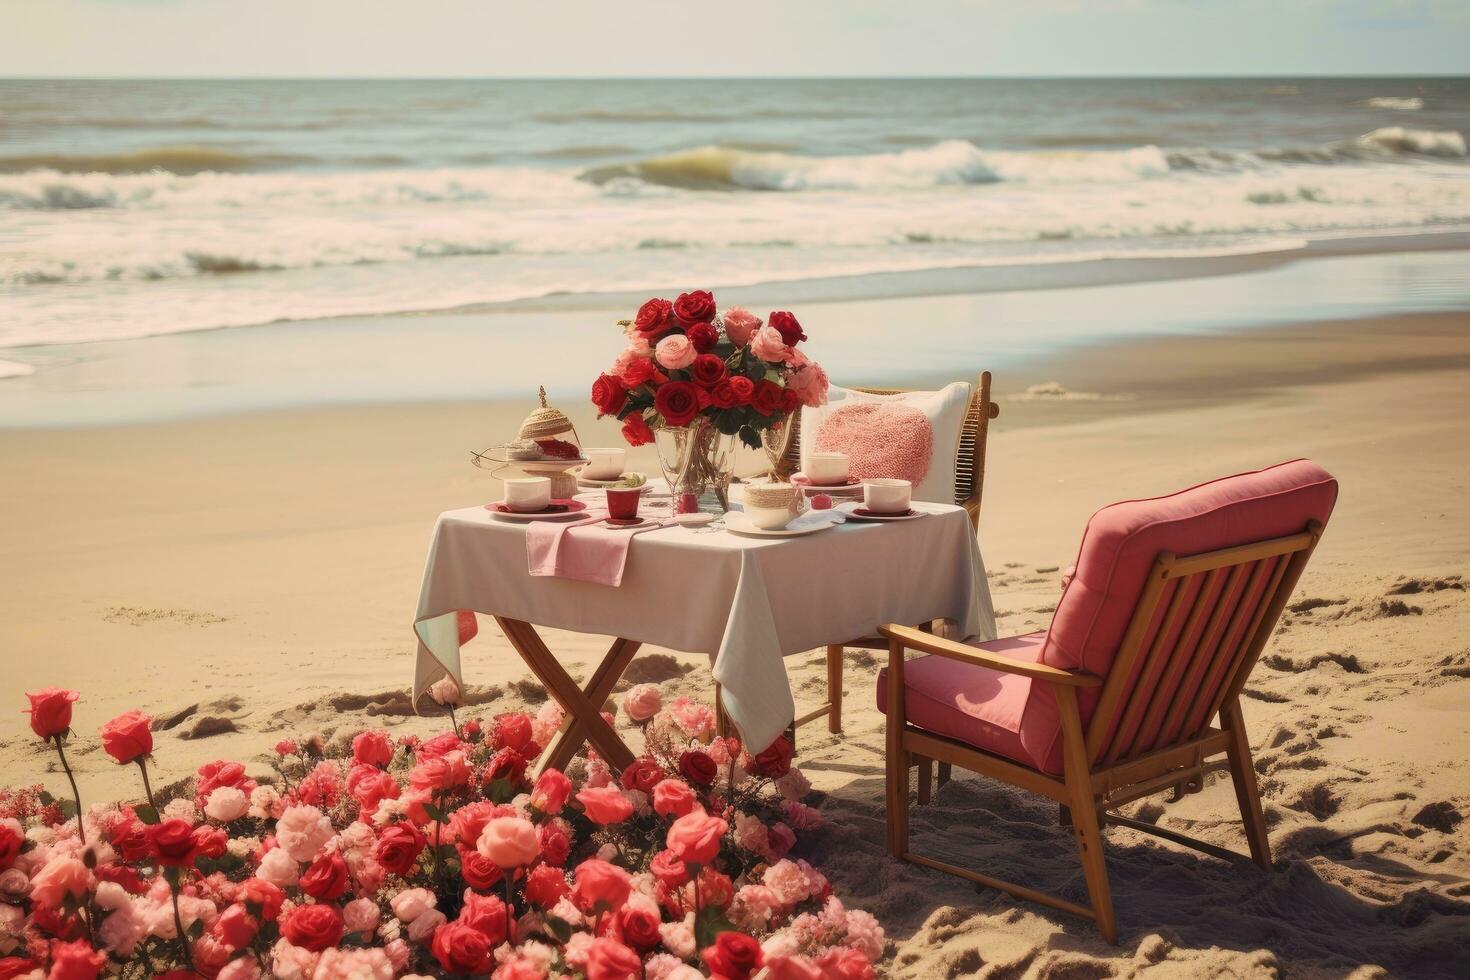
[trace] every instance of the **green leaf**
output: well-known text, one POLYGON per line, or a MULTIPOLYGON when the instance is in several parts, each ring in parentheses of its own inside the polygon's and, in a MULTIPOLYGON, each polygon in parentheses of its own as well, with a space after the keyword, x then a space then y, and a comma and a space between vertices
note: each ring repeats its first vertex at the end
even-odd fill
POLYGON ((726 409, 719 412, 715 417, 715 425, 718 431, 726 435, 733 435, 738 431, 742 423, 742 413, 740 409, 726 409))
POLYGON ((506 803, 516 796, 516 788, 508 779, 500 778, 492 781, 488 788, 489 799, 497 804, 506 803))
POLYGON ((78 810, 76 801, 70 798, 64 798, 59 801, 60 810, 64 819, 70 819, 76 817, 78 810))
POLYGON ((146 804, 142 804, 134 807, 134 812, 137 818, 145 825, 157 825, 160 821, 160 817, 157 811, 152 805, 146 804))
POLYGON ((734 925, 719 907, 710 906, 703 909, 697 914, 695 921, 695 932, 697 948, 702 949, 714 944, 720 932, 737 931, 734 925))
POLYGON ((447 822, 447 816, 438 806, 433 803, 426 802, 423 806, 426 813, 432 821, 442 823, 447 822))
POLYGON ((37 799, 40 804, 44 806, 49 806, 55 803, 55 797, 47 791, 43 791, 38 794, 37 799))
POLYGON ((202 919, 197 919, 187 927, 186 932, 191 940, 197 940, 203 935, 205 927, 204 923, 202 919))
POLYGON ((569 939, 572 933, 572 926, 564 920, 552 915, 545 915, 543 924, 548 933, 560 943, 565 944, 569 939))
POLYGON ((756 430, 749 425, 744 425, 739 430, 739 435, 742 442, 747 446, 753 449, 760 449, 762 445, 762 441, 761 437, 756 430))

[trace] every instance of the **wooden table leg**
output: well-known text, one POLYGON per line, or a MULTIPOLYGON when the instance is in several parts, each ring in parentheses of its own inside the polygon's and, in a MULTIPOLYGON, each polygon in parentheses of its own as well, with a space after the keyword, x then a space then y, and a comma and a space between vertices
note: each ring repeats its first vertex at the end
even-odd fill
MULTIPOLYGON (((614 642, 596 670, 584 691, 590 703, 599 708, 604 704, 626 668, 641 647, 641 642, 618 638, 614 642)), ((587 731, 575 716, 569 716, 568 722, 547 748, 537 772, 550 768, 563 770, 587 740, 587 731)))
POLYGON ((510 642, 546 689, 585 731, 587 738, 613 770, 619 772, 633 762, 634 756, 631 750, 601 716, 600 703, 594 704, 554 657, 530 623, 496 616, 496 621, 510 642))

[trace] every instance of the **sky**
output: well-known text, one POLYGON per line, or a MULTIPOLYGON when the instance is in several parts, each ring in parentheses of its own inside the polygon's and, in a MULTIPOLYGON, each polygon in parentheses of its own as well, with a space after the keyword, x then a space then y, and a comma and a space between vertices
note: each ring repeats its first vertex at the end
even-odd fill
POLYGON ((1298 74, 1470 74, 1470 0, 248 0, 0 0, 0 76, 246 77, 893 76, 1293 75, 1298 74))

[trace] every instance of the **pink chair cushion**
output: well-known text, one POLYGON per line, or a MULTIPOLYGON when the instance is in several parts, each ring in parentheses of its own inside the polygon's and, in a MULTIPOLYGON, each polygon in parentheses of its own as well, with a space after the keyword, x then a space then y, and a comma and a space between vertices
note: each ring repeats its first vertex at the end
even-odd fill
MULTIPOLYGON (((1298 460, 1228 477, 1162 497, 1118 503, 1098 511, 1088 523, 1075 567, 1047 631, 980 645, 1008 656, 1066 669, 1082 669, 1107 678, 1151 567, 1160 552, 1169 550, 1181 557, 1299 533, 1314 519, 1325 526, 1337 498, 1337 481, 1311 461, 1298 460)), ((911 723, 1056 775, 1062 772, 1062 749, 1058 708, 1047 684, 927 656, 906 667, 911 723)), ((1156 745, 1189 725, 1176 722, 1175 731, 1126 733, 1140 744, 1156 745)), ((1078 691, 1084 728, 1090 719, 1098 694, 1096 688, 1078 691)), ((1235 597, 1231 603, 1252 602, 1259 594, 1235 597)), ((1154 684, 1159 678, 1134 678, 1133 683, 1154 684)), ((880 677, 880 707, 885 695, 880 677)))
MULTIPOLYGON (((951 737, 1031 767, 1037 764, 1024 747, 1020 734, 1034 693, 1031 679, 930 654, 905 663, 905 710, 910 723, 931 732, 951 737)), ((972 645, 1017 661, 1037 663, 1047 634, 1039 632, 972 645)), ((877 708, 886 714, 887 668, 879 672, 877 683, 877 708)))

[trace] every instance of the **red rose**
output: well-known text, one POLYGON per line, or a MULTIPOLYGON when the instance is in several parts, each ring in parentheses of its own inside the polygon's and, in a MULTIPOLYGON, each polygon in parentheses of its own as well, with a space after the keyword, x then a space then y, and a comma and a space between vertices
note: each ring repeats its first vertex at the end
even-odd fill
POLYGON ((526 899, 533 904, 543 909, 551 909, 564 897, 569 894, 570 888, 566 881, 564 873, 558 868, 545 864, 539 864, 532 870, 525 881, 524 892, 526 899))
POLYGON ((441 758, 451 752, 458 751, 463 752, 468 748, 455 732, 449 731, 436 736, 421 744, 418 748, 416 754, 417 760, 421 762, 441 758))
POLYGON ((152 847, 147 826, 134 818, 119 823, 111 832, 111 843, 122 855, 125 861, 138 862, 152 854, 152 847))
POLYGON ((645 909, 625 906, 617 916, 617 926, 623 942, 641 954, 646 954, 661 942, 659 928, 660 920, 657 915, 645 909))
POLYGON ((442 924, 434 932, 431 946, 433 954, 446 973, 462 975, 488 975, 492 970, 491 953, 493 948, 488 936, 472 926, 462 922, 442 924))
POLYGON ((651 793, 654 787, 664 778, 665 774, 661 766, 653 759, 645 757, 636 760, 621 772, 620 781, 625 789, 634 789, 647 793, 651 793))
POLYGON ((363 765, 355 768, 348 780, 348 791, 364 813, 372 814, 383 799, 395 799, 399 797, 401 788, 396 779, 389 773, 371 766, 363 765))
POLYGON ((737 398, 734 388, 729 380, 722 380, 710 389, 711 402, 716 408, 727 409, 737 406, 737 398))
POLYGON ((581 863, 575 870, 575 883, 572 893, 574 901, 583 912, 592 913, 600 906, 603 910, 619 908, 627 899, 632 889, 631 878, 627 871, 600 859, 592 858, 581 863))
POLYGON ((784 412, 793 412, 801 403, 800 396, 792 388, 785 388, 782 392, 782 399, 781 410, 784 412))
POLYGON ((756 411, 763 415, 769 416, 779 410, 783 402, 782 388, 772 382, 765 380, 761 380, 755 386, 752 404, 756 411))
POLYGON ((198 825, 193 831, 196 855, 213 859, 221 857, 226 852, 229 839, 229 835, 222 829, 206 825, 198 825))
POLYGON ((484 896, 471 893, 465 896, 465 903, 456 921, 470 926, 483 934, 490 942, 492 949, 507 941, 509 920, 507 906, 498 896, 484 896))
POLYGON ((675 820, 668 830, 666 837, 667 847, 686 864, 708 865, 718 854, 723 836, 730 827, 725 820, 711 816, 700 810, 696 810, 675 820))
POLYGON ((487 787, 491 781, 506 780, 512 783, 519 783, 523 778, 527 765, 527 759, 514 749, 504 748, 497 752, 486 765, 483 775, 483 782, 487 787))
POLYGON ((712 387, 723 381, 727 375, 727 369, 724 360, 716 355, 707 353, 701 353, 696 357, 689 370, 694 381, 707 388, 712 387))
POLYGON ((763 954, 759 943, 751 936, 739 932, 725 931, 718 934, 715 944, 702 951, 700 956, 713 973, 735 980, 744 980, 763 964, 763 954))
POLYGON ((651 357, 637 357, 626 368, 621 379, 627 389, 631 390, 654 380, 666 380, 651 357))
POLYGON ((531 740, 532 736, 532 726, 530 718, 524 713, 517 712, 500 715, 496 719, 494 741, 495 747, 507 747, 522 753, 531 740))
POLYGON ((789 312, 771 312, 767 320, 767 325, 773 327, 781 334, 782 340, 787 346, 794 346, 800 341, 808 339, 794 315, 789 312))
POLYGON ((95 980, 107 962, 107 953, 94 950, 90 942, 84 939, 78 939, 70 942, 53 944, 51 950, 51 966, 47 974, 48 980, 95 980))
POLYGON ((465 881, 471 888, 481 891, 488 891, 499 882, 503 874, 501 869, 472 846, 468 848, 461 846, 459 850, 461 861, 461 874, 465 881))
POLYGON ((378 863, 389 873, 403 875, 409 873, 426 842, 423 833, 411 823, 399 822, 384 829, 379 835, 375 853, 378 863))
POLYGON ((210 934, 221 943, 233 949, 243 949, 252 941, 259 928, 260 924, 243 905, 237 903, 232 905, 217 917, 210 927, 210 934))
POLYGON ((640 334, 651 341, 659 337, 672 328, 673 305, 668 300, 655 298, 647 301, 640 307, 633 323, 640 334))
POLYGON ((541 825, 538 829, 538 838, 542 854, 546 863, 558 867, 563 866, 570 854, 571 842, 567 827, 560 821, 551 821, 541 825))
POLYGON ((700 353, 706 353, 713 349, 718 343, 718 331, 711 323, 697 323, 688 327, 686 333, 695 350, 700 353))
POLYGON ((587 980, 632 980, 642 974, 641 958, 635 952, 616 940, 605 937, 599 937, 590 944, 586 967, 587 980))
POLYGON ((319 952, 337 945, 344 934, 344 925, 341 915, 334 906, 326 904, 306 904, 295 907, 282 922, 281 933, 292 944, 314 952, 319 952))
POLYGON ((570 797, 573 786, 570 779, 557 769, 545 769, 537 779, 533 788, 531 804, 544 813, 555 815, 561 811, 570 797))
POLYGON ((630 415, 626 418, 622 427, 622 435, 629 445, 634 447, 646 445, 653 442, 654 437, 641 412, 630 415))
POLYGON ((696 796, 687 784, 681 780, 668 778, 657 783, 652 793, 652 804, 656 813, 665 816, 682 816, 693 810, 698 802, 696 796))
POLYGON ((321 853, 299 879, 299 885, 302 891, 320 901, 331 901, 341 896, 347 890, 349 879, 347 866, 340 853, 321 853))
POLYGON ((777 737, 767 748, 752 758, 748 767, 756 775, 774 778, 779 778, 789 772, 794 751, 790 741, 783 735, 777 737))
POLYGON ((616 377, 603 373, 594 381, 591 392, 591 400, 597 408, 600 415, 616 415, 627 401, 627 391, 616 377))
POLYGON ((695 385, 688 382, 672 381, 659 387, 655 392, 654 407, 664 418, 667 424, 672 427, 681 427, 692 421, 699 409, 698 392, 695 385))
POLYGON ((130 894, 139 895, 146 891, 146 887, 138 872, 128 865, 112 863, 113 864, 100 864, 94 869, 94 873, 99 881, 109 881, 120 886, 130 894))
POLYGON ((830 947, 817 959, 817 965, 823 977, 830 977, 836 980, 874 980, 875 972, 871 963, 863 952, 857 949, 848 947, 830 947))
POLYGON ((196 790, 196 799, 203 801, 218 787, 227 786, 239 788, 248 795, 255 787, 254 781, 247 778, 245 768, 241 763, 222 760, 216 760, 200 766, 197 771, 196 790))
POLYGON ((152 720, 150 716, 135 710, 126 712, 103 725, 100 731, 103 748, 107 754, 120 764, 130 763, 151 753, 153 748, 153 739, 150 727, 152 720))
POLYGON ((729 383, 733 391, 736 405, 747 405, 751 403, 755 389, 755 384, 750 379, 743 376, 736 376, 731 378, 729 383))
POLYGON ((20 853, 25 840, 24 836, 8 824, 0 824, 0 870, 8 869, 12 867, 20 853))
POLYGON ((285 899, 285 894, 278 886, 259 878, 253 877, 248 879, 241 885, 238 897, 247 907, 257 911, 264 921, 275 921, 279 914, 285 899))
POLYGON ((66 732, 70 727, 72 716, 72 704, 79 699, 80 693, 56 687, 48 687, 39 692, 25 694, 30 702, 30 708, 23 712, 31 714, 30 725, 34 733, 42 739, 48 739, 66 732))
POLYGON ((40 971, 44 968, 44 964, 31 959, 16 957, 0 958, 0 980, 11 980, 36 971, 40 971))
POLYGON ((148 834, 152 852, 161 864, 172 866, 186 866, 191 864, 197 852, 197 842, 193 833, 193 827, 188 821, 177 818, 171 818, 149 827, 148 834))
POLYGON ((678 887, 690 881, 690 876, 686 865, 672 851, 664 850, 658 853, 650 863, 649 870, 654 877, 670 889, 678 887))
POLYGON ((708 323, 714 318, 716 311, 715 299, 710 292, 703 290, 696 290, 680 295, 673 303, 673 315, 681 326, 688 328, 698 323, 708 323))
POLYGON ((718 767, 712 758, 705 752, 695 749, 690 749, 682 753, 679 760, 680 771, 688 780, 699 785, 708 786, 713 784, 718 774, 718 767))
POLYGON ((353 759, 356 764, 380 767, 386 767, 391 761, 395 751, 391 734, 382 730, 370 730, 359 733, 352 741, 353 759))

